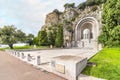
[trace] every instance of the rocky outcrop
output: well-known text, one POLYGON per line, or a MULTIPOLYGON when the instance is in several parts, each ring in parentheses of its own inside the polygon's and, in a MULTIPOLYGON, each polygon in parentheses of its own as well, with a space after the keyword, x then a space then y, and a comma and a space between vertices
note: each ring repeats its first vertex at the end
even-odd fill
POLYGON ((72 42, 74 39, 75 28, 77 23, 83 18, 89 16, 87 17, 92 17, 96 18, 100 23, 101 21, 101 14, 102 12, 101 5, 94 5, 90 7, 86 7, 85 9, 78 9, 77 7, 71 6, 67 7, 69 6, 66 6, 64 12, 60 13, 59 11, 55 12, 57 11, 54 11, 50 13, 46 16, 45 24, 42 28, 42 30, 46 30, 48 32, 50 27, 52 26, 56 26, 60 23, 64 24, 63 25, 64 38, 64 42, 66 45, 66 42, 72 42))
POLYGON ((59 20, 59 14, 55 13, 57 12, 51 12, 53 13, 49 13, 46 17, 45 24, 46 26, 50 26, 58 24, 59 20))

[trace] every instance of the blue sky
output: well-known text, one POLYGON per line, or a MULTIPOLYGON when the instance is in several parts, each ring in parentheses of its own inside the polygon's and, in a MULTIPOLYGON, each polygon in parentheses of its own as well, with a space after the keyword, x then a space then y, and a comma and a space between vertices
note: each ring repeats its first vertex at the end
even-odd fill
POLYGON ((31 34, 37 35, 38 31, 40 30, 42 25, 44 25, 46 14, 47 14, 55 9, 57 9, 61 11, 65 10, 64 9, 63 5, 66 3, 75 3, 77 5, 81 3, 82 2, 87 1, 85 0, 0 0, 0 27, 3 27, 5 25, 15 25, 16 28, 17 26, 17 28, 22 30, 23 31, 28 34, 29 33, 33 33, 31 34))

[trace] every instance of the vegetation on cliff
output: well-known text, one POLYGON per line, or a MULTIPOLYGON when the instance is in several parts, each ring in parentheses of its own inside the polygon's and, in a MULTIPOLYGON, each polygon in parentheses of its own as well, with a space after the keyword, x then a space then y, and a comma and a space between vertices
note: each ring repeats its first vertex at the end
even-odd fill
POLYGON ((75 7, 75 3, 67 3, 63 6, 66 8, 70 8, 70 7, 74 8, 75 7))
POLYGON ((102 4, 106 2, 106 0, 87 0, 87 1, 82 3, 78 5, 78 9, 84 9, 88 6, 91 6, 98 5, 102 4))

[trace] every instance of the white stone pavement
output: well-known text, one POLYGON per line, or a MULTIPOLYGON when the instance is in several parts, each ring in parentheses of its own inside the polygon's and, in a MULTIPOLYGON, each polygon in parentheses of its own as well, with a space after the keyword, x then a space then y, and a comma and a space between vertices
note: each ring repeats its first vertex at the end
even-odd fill
MULTIPOLYGON (((27 58, 21 59, 21 56, 19 57, 18 58, 24 61, 37 67, 37 68, 41 68, 49 72, 51 72, 51 69, 49 64, 52 58, 55 57, 63 55, 70 55, 82 57, 87 57, 87 59, 88 59, 95 55, 96 53, 96 51, 89 49, 53 49, 49 50, 44 50, 30 51, 22 51, 24 52, 21 51, 20 53, 24 53, 25 57, 29 56, 28 55, 29 53, 31 57, 32 56, 33 59, 30 61, 27 60, 27 58), (39 54, 40 58, 41 65, 38 66, 36 60, 36 58, 39 54)), ((78 80, 104 80, 102 79, 101 79, 90 76, 83 75, 81 74, 78 78, 78 80)))
POLYGON ((96 54, 96 52, 92 50, 86 49, 56 49, 52 50, 42 50, 36 51, 32 51, 22 52, 26 54, 24 55, 31 54, 33 56, 35 56, 40 55, 41 57, 41 63, 43 63, 50 62, 51 58, 58 56, 65 55, 73 55, 83 57, 87 57, 88 59, 92 57, 92 56, 96 54))

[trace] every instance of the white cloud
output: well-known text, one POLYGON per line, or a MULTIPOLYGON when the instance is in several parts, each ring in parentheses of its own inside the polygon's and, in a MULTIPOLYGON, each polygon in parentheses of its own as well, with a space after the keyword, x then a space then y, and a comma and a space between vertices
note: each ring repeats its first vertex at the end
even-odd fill
POLYGON ((0 19, 0 24, 4 24, 4 21, 0 19))
MULTIPOLYGON (((36 35, 37 33, 40 29, 42 25, 44 25, 45 18, 48 13, 55 9, 63 10, 64 9, 63 5, 66 3, 72 2, 76 2, 78 5, 78 0, 0 0, 0 22, 1 20, 0 25, 0 27, 6 24, 7 25, 13 24, 18 27, 18 28, 23 30, 27 33, 32 33, 36 35), (2 14, 3 13, 5 14, 2 14), (2 22, 3 21, 5 22, 2 22)), ((81 1, 83 0, 79 0, 79 2, 81 1)))

